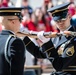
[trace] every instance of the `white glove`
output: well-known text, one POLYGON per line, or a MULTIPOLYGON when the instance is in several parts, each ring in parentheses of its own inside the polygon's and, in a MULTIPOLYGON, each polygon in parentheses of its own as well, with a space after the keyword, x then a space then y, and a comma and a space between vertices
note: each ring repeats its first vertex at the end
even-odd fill
POLYGON ((41 32, 38 32, 37 36, 39 39, 40 40, 44 43, 48 42, 50 39, 51 38, 48 38, 44 37, 43 33, 44 35, 44 31, 39 31, 41 32))

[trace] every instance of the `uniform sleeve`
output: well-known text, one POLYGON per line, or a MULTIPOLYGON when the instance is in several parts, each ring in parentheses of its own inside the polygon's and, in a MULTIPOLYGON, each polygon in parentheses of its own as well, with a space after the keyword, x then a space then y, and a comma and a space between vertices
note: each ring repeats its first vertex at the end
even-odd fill
POLYGON ((62 61, 64 60, 60 57, 59 56, 57 52, 57 48, 56 50, 51 40, 50 41, 44 44, 43 43, 42 49, 45 54, 46 52, 47 57, 51 62, 55 70, 60 71, 62 69, 63 63, 62 61))
POLYGON ((44 53, 46 53, 48 58, 52 57, 55 58, 58 56, 57 49, 56 50, 51 40, 50 41, 42 45, 42 49, 44 53))
POLYGON ((25 44, 26 48, 31 54, 37 58, 46 58, 45 54, 41 51, 39 47, 34 44, 28 37, 25 37, 23 40, 25 44))
POLYGON ((10 62, 11 66, 11 70, 10 68, 11 72, 11 75, 23 75, 24 68, 25 56, 25 49, 24 44, 20 39, 16 39, 16 41, 15 39, 11 45, 10 49, 11 53, 11 64, 10 62))

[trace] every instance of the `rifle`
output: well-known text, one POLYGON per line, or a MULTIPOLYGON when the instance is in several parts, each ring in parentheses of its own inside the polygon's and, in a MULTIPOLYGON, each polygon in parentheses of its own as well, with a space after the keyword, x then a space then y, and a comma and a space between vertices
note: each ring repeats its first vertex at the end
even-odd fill
MULTIPOLYGON (((47 38, 52 38, 62 36, 76 36, 76 32, 68 31, 64 31, 63 33, 51 32, 44 32, 44 36, 47 38)), ((17 32, 16 35, 20 37, 24 37, 27 36, 33 38, 39 38, 37 36, 38 32, 34 31, 29 31, 27 32, 17 32)))

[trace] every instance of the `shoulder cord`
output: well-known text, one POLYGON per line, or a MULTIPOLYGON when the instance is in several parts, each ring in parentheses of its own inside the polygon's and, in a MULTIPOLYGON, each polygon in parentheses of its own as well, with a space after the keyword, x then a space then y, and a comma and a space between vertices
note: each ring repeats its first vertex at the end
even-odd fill
POLYGON ((12 37, 15 37, 13 35, 9 35, 9 37, 7 39, 6 44, 5 42, 4 54, 6 60, 10 65, 11 67, 11 63, 7 55, 7 50, 9 42, 12 37))
MULTIPOLYGON (((66 44, 65 47, 68 45, 69 45, 69 44, 76 36, 71 36, 73 37, 64 44, 66 44)), ((76 31, 76 28, 73 26, 74 31, 76 31)))
MULTIPOLYGON (((67 62, 63 68, 63 69, 68 65, 72 64, 73 62, 72 63, 70 62, 75 58, 75 54, 70 60, 69 62, 67 62)), ((75 36, 71 38, 66 44, 68 45, 75 37, 75 36)), ((74 31, 76 31, 76 28, 73 26, 74 31)))
POLYGON ((10 43, 11 44, 13 40, 11 41, 10 41, 12 37, 16 37, 13 35, 9 35, 9 36, 6 41, 4 52, 4 55, 7 62, 9 63, 10 67, 10 75, 11 75, 11 59, 10 61, 7 55, 8 50, 11 50, 7 48, 11 48, 9 46, 9 41, 10 43))
POLYGON ((76 27, 73 26, 74 31, 76 31, 76 27))

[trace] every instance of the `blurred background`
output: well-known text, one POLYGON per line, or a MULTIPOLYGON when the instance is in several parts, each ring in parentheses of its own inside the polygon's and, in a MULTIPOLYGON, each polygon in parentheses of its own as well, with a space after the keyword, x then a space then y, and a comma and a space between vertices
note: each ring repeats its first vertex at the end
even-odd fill
MULTIPOLYGON (((50 31, 55 32, 59 32, 56 26, 56 24, 52 18, 52 15, 51 14, 47 12, 47 8, 48 9, 54 6, 68 2, 72 2, 72 4, 70 4, 68 8, 70 10, 68 11, 71 15, 71 25, 72 25, 76 26, 76 0, 0 0, 0 7, 24 7, 24 8, 21 13, 22 13, 23 19, 21 23, 20 31, 21 29, 21 31, 25 30, 30 31, 28 30, 37 31, 43 31, 48 32, 50 31)), ((48 59, 38 59, 34 57, 27 51, 26 52, 26 60, 24 68, 25 68, 24 71, 24 75, 50 75, 53 70, 54 72, 54 70, 51 64, 48 59)), ((39 40, 31 39, 37 46, 41 47, 41 41, 39 40)), ((0 23, 0 32, 3 28, 3 27, 0 23)))
MULTIPOLYGON (((42 5, 44 1, 45 0, 27 0, 29 1, 29 5, 34 9, 37 7, 43 6, 42 5)), ((55 5, 59 2, 65 2, 65 0, 57 0, 52 0, 53 4, 54 5, 55 5)), ((16 6, 17 2, 18 1, 18 3, 20 2, 20 5, 19 4, 17 5, 20 6, 21 6, 21 4, 22 0, 14 0, 9 0, 12 1, 16 6)), ((74 0, 73 0, 74 2, 76 5, 76 1, 74 0)), ((70 1, 68 0, 66 0, 66 1, 70 1)), ((46 1, 47 1, 48 0, 46 0, 46 1)), ((72 1, 72 0, 71 0, 71 1, 72 1)))

